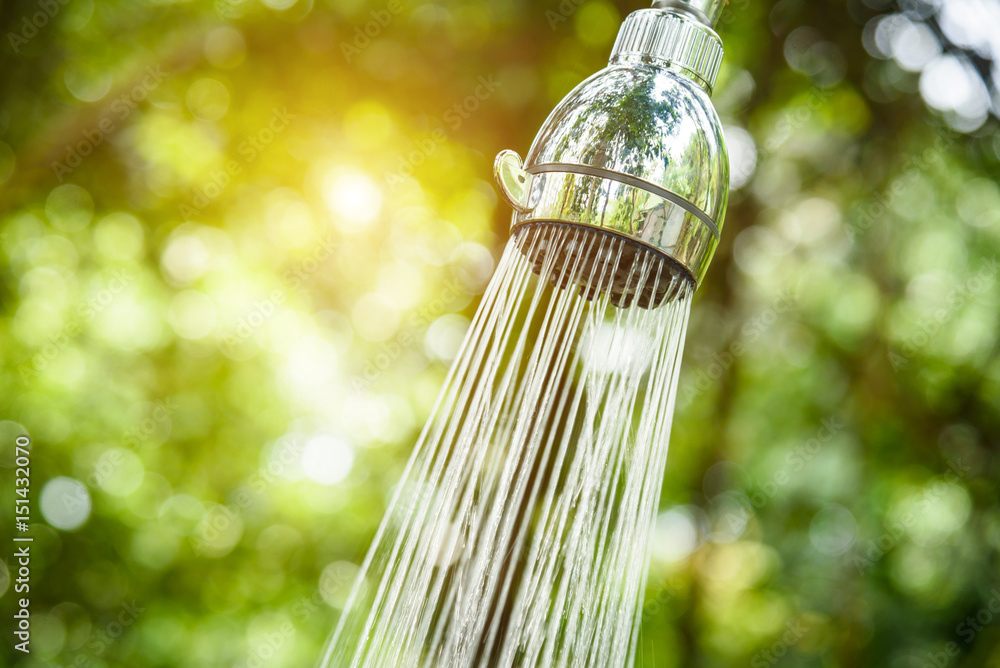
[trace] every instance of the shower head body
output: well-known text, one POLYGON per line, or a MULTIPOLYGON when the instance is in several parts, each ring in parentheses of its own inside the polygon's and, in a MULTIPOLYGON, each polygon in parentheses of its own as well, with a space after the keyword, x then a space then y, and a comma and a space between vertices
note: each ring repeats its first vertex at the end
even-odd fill
POLYGON ((655 252, 673 272, 683 275, 696 287, 703 279, 718 242, 728 199, 729 165, 721 124, 710 98, 722 58, 722 42, 710 26, 722 4, 720 0, 668 0, 657 3, 665 7, 641 10, 628 16, 619 33, 608 67, 583 82, 556 107, 538 134, 523 163, 518 155, 508 150, 498 155, 494 171, 505 197, 515 210, 511 229, 530 224, 565 224, 589 227, 628 239, 639 253, 655 252))

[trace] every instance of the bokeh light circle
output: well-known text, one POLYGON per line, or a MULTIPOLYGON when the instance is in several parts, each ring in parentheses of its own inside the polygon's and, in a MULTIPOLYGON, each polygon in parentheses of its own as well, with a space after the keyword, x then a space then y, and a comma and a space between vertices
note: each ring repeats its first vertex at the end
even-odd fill
POLYGON ((74 184, 64 184, 53 189, 46 199, 45 212, 51 224, 58 230, 69 233, 84 229, 90 222, 94 213, 94 202, 89 192, 85 189, 74 184))
POLYGON ((302 457, 302 466, 306 476, 311 480, 323 485, 334 485, 343 481, 350 473, 354 464, 354 452, 350 445, 344 440, 331 435, 322 434, 312 437, 306 442, 302 457))
POLYGON ((56 477, 47 482, 42 488, 39 501, 40 510, 44 519, 52 526, 63 531, 73 531, 84 525, 90 517, 92 504, 90 495, 87 489, 81 482, 69 477, 56 477))

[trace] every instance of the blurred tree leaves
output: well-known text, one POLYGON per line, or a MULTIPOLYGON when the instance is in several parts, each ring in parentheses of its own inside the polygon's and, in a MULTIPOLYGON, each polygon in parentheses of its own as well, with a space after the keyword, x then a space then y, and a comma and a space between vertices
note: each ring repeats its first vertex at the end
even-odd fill
MULTIPOLYGON (((22 426, 33 436, 33 655, 25 659, 5 645, 6 663, 27 666, 299 666, 313 663, 425 417, 506 235, 508 214, 492 187, 492 156, 505 147, 524 152, 549 109, 579 81, 605 65, 619 19, 642 4, 590 0, 584 3, 250 0, 107 2, 5 2, 0 87, 0 290, 3 441, 22 426), (50 527, 78 510, 56 495, 39 509, 46 482, 62 475, 81 482, 93 507, 75 532, 50 527)), ((996 452, 1000 398, 997 268, 1000 217, 995 120, 959 135, 923 104, 918 76, 871 48, 888 2, 731 2, 720 25, 728 53, 715 98, 728 130, 736 183, 721 249, 695 307, 656 540, 673 548, 653 552, 640 652, 642 665, 987 666, 1000 661, 996 619, 1000 533, 996 452)), ((13 488, 5 483, 2 510, 9 527, 13 488)), ((14 598, 8 577, 0 577, 5 609, 14 598)), ((13 459, 4 453, 5 481, 13 477, 13 459)))

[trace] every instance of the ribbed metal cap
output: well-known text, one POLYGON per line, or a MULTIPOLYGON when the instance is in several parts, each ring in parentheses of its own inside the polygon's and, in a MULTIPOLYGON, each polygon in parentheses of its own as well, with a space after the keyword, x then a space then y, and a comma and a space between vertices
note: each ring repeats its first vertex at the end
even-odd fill
POLYGON ((623 57, 634 56, 680 67, 686 70, 706 86, 709 93, 714 88, 723 56, 722 41, 712 29, 702 23, 679 12, 655 9, 635 11, 627 17, 620 31, 612 53, 611 62, 623 57))

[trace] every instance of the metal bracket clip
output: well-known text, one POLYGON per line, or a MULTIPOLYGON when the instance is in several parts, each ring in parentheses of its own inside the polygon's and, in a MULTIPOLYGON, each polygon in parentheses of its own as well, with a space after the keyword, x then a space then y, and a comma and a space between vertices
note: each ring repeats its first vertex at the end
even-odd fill
POLYGON ((532 175, 524 170, 522 159, 515 151, 505 150, 498 154, 494 164, 494 175, 504 197, 513 208, 520 213, 529 212, 528 199, 531 189, 532 175))

